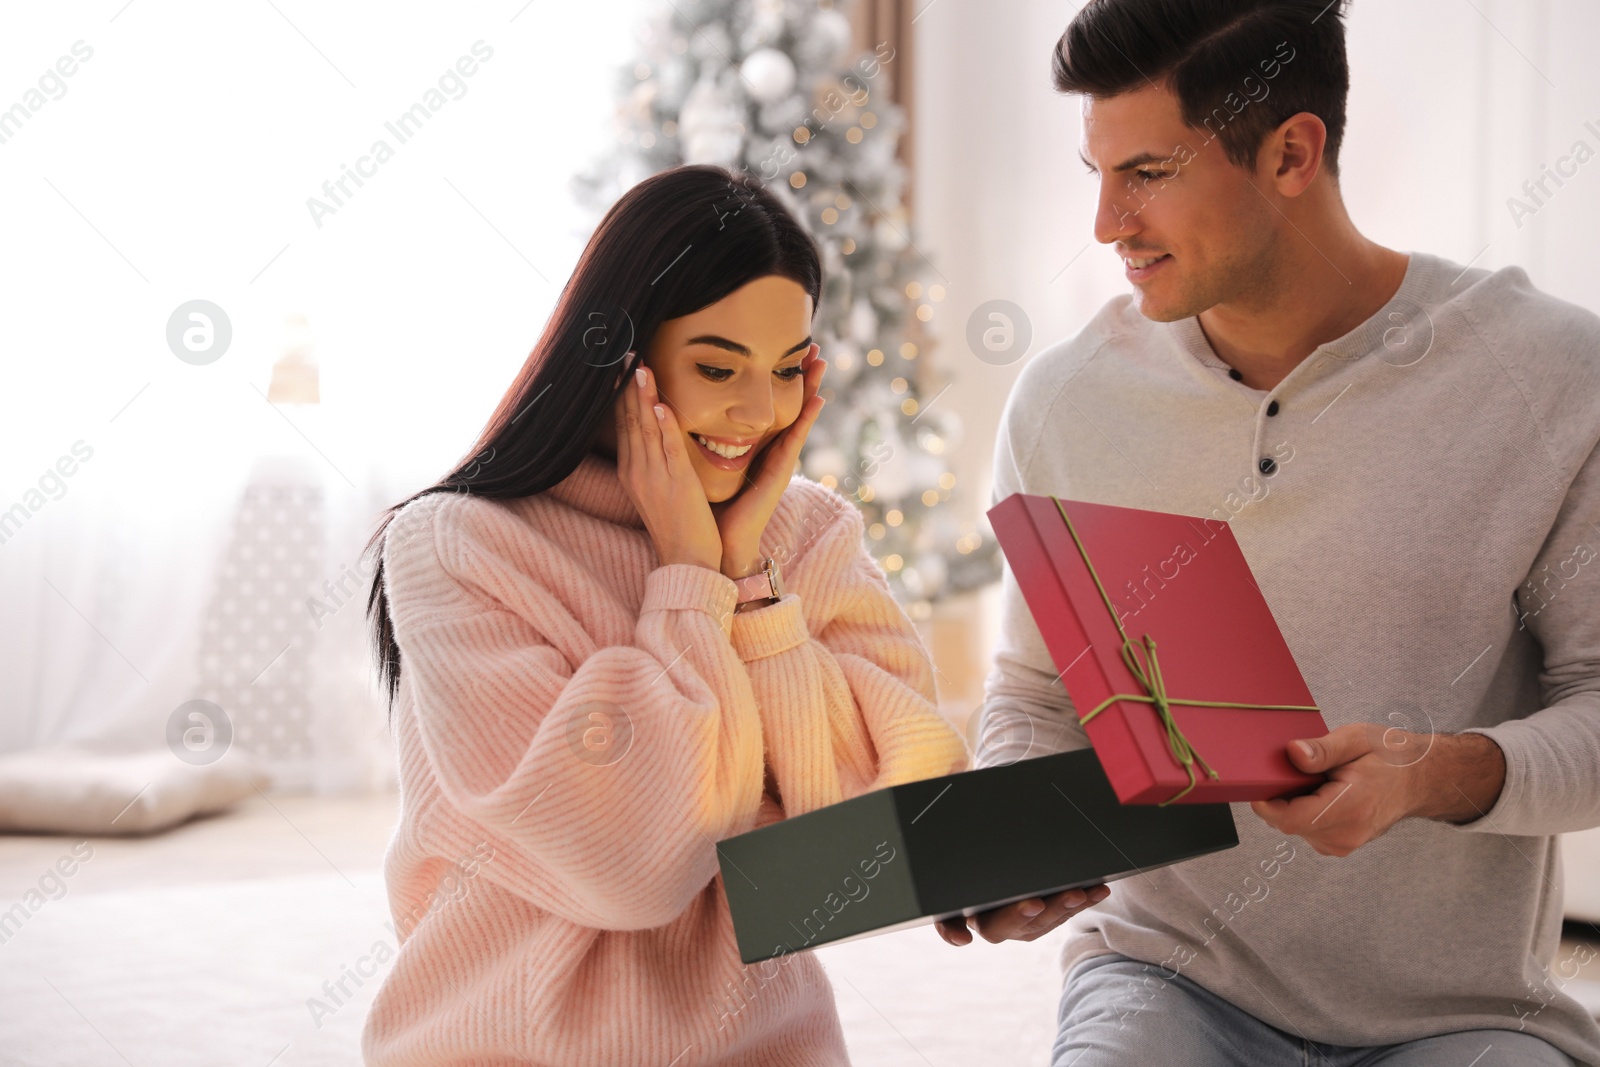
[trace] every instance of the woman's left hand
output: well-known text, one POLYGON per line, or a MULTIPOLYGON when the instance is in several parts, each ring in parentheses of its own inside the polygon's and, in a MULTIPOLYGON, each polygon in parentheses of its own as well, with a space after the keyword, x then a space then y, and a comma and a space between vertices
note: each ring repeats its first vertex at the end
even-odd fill
POLYGON ((723 542, 722 573, 731 578, 741 578, 753 573, 760 558, 759 541, 793 475, 802 446, 825 401, 817 393, 827 363, 817 356, 818 346, 814 344, 804 365, 805 398, 796 420, 770 444, 760 458, 760 468, 751 482, 729 500, 711 505, 723 542))

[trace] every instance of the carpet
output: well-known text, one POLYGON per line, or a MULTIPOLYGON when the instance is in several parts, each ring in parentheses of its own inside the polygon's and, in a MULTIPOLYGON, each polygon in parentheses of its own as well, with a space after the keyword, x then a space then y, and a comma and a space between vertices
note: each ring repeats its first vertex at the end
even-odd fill
MULTIPOLYGON (((34 912, 0 947, 0 1060, 9 1067, 218 1067, 314 1067, 358 1064, 361 1025, 384 971, 363 979, 358 972, 380 943, 393 947, 381 873, 370 870, 91 893, 69 893, 34 912)), ((1039 1067, 1048 1063, 1060 982, 1056 965, 1064 930, 1032 943, 948 945, 925 926, 816 950, 833 983, 852 1058, 861 1067, 1039 1067)), ((1573 981, 1566 988, 1600 1016, 1600 983, 1573 981)))

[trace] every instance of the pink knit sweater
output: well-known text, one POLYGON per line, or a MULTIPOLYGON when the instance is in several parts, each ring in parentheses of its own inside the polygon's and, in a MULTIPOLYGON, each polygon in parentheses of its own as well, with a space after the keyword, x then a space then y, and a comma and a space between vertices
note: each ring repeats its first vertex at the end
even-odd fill
POLYGON ((801 476, 790 482, 759 546, 782 563, 787 593, 778 604, 734 614, 735 584, 717 571, 690 564, 659 565, 652 541, 609 461, 591 453, 569 477, 546 493, 505 502, 438 492, 398 512, 384 546, 386 589, 403 667, 396 713, 402 812, 384 864, 399 951, 364 1026, 363 1052, 368 1065, 537 1065, 541 1067, 832 1065, 848 1063, 829 981, 810 952, 746 967, 739 960, 713 843, 752 828, 881 787, 966 769, 969 755, 959 735, 938 715, 931 663, 864 541, 861 514, 840 496, 801 476))

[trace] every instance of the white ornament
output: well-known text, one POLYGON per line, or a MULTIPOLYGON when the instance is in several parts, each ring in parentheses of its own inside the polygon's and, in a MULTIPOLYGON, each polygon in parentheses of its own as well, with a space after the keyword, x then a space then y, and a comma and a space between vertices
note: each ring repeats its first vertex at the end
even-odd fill
POLYGON ((944 465, 938 457, 918 449, 910 458, 911 471, 915 484, 930 489, 936 488, 940 477, 945 471, 944 465))
POLYGON ((855 341, 864 346, 871 346, 876 339, 878 324, 878 318, 869 300, 862 298, 855 301, 850 313, 849 322, 850 335, 855 341))
POLYGON ((701 79, 691 90, 679 115, 679 130, 682 141, 685 163, 709 163, 729 166, 737 160, 743 137, 742 126, 743 110, 734 100, 732 94, 709 79, 701 79))
POLYGON ((836 9, 821 9, 809 21, 810 36, 806 43, 808 58, 812 59, 817 65, 832 68, 839 64, 852 40, 852 29, 848 17, 836 9))
POLYGON ((887 454, 879 466, 876 473, 869 480, 875 492, 883 497, 886 503, 897 501, 908 493, 912 484, 907 460, 906 447, 893 426, 885 427, 884 440, 887 450, 881 448, 876 451, 877 456, 887 454))
POLYGON ((755 0, 749 15, 749 22, 741 37, 741 43, 748 50, 770 43, 780 37, 783 31, 785 22, 784 7, 782 0, 755 0))
POLYGON ((832 475, 836 480, 843 476, 846 466, 845 458, 838 448, 830 446, 821 446, 814 448, 806 447, 804 457, 804 466, 807 476, 816 481, 820 481, 824 476, 832 475))
POLYGON ((656 80, 658 84, 657 102, 665 110, 672 112, 680 110, 691 87, 693 73, 692 64, 681 58, 676 57, 666 62, 659 68, 656 80))
POLYGON ((888 219, 880 218, 874 224, 874 238, 881 246, 894 251, 902 251, 907 245, 907 239, 902 228, 902 223, 891 223, 888 219))
POLYGON ((926 592, 922 578, 915 567, 903 566, 899 573, 900 582, 906 593, 913 597, 919 598, 925 596, 926 592))
POLYGON ((942 590, 946 582, 948 571, 944 558, 933 552, 920 554, 916 559, 915 566, 923 580, 924 595, 935 594, 942 590))
POLYGON ((788 56, 774 48, 764 47, 751 52, 741 64, 740 71, 752 96, 758 101, 765 104, 775 103, 789 95, 795 86, 796 72, 794 64, 788 56))

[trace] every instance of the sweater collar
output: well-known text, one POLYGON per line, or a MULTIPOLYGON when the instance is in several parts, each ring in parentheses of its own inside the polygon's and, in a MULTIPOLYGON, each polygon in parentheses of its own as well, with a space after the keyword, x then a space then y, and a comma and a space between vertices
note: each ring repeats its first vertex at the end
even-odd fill
MULTIPOLYGON (((1401 284, 1391 299, 1369 318, 1342 336, 1319 346, 1310 356, 1323 353, 1344 361, 1354 361, 1384 346, 1386 334, 1398 328, 1408 332, 1417 330, 1431 337, 1432 324, 1427 308, 1438 301, 1438 287, 1445 264, 1438 256, 1411 251, 1401 284)), ((1203 331, 1198 315, 1162 324, 1177 347, 1208 367, 1227 372, 1228 366, 1213 350, 1203 331)), ((1296 370, 1313 361, 1309 356, 1296 370)))
POLYGON ((609 522, 637 529, 644 527, 643 519, 621 482, 615 461, 592 451, 585 453, 576 468, 561 481, 545 491, 560 502, 584 513, 609 522))

